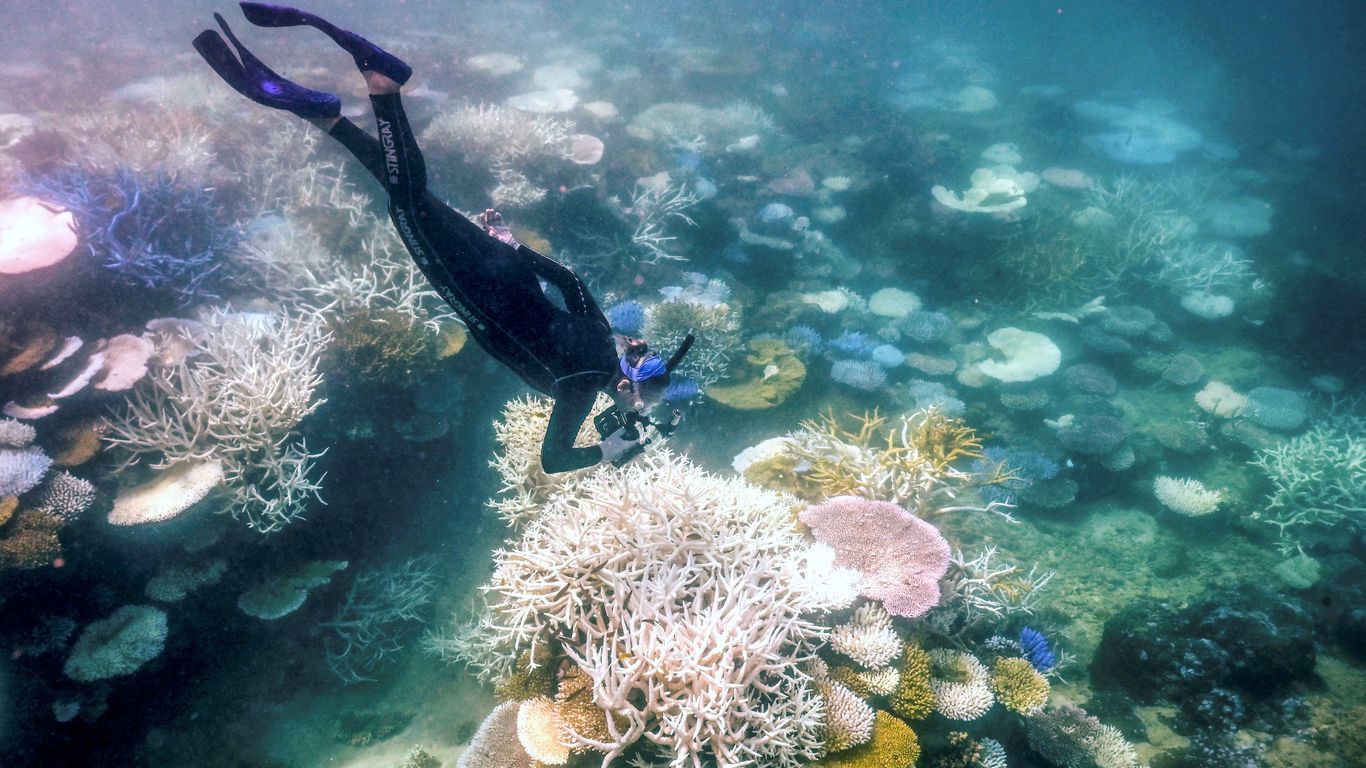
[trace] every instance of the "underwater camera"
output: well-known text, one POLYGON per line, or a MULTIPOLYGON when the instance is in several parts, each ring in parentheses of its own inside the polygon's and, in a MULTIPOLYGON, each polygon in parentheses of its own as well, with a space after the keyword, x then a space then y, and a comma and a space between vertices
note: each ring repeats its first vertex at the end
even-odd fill
POLYGON ((662 423, 655 422, 634 411, 622 412, 615 404, 594 418, 594 426, 602 440, 620 431, 622 439, 639 442, 612 463, 615 467, 621 467, 628 463, 641 453, 647 445, 657 439, 663 440, 672 436, 681 422, 683 415, 682 411, 677 409, 673 410, 669 421, 662 423), (642 440, 642 430, 650 430, 646 437, 642 440))

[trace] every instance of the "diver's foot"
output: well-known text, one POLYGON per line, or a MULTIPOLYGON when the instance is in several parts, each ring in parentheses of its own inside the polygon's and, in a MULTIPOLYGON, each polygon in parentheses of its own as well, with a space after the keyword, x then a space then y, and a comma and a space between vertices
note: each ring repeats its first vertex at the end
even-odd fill
POLYGON ((212 30, 204 30, 193 41, 194 47, 221 78, 241 94, 262 105, 287 111, 306 119, 327 119, 340 117, 341 102, 336 95, 305 88, 280 76, 264 64, 239 42, 222 17, 215 12, 214 17, 237 52, 236 57, 221 35, 212 30))
POLYGON ((326 34, 344 50, 352 56, 358 68, 363 72, 376 72, 402 86, 412 75, 412 67, 359 35, 339 28, 313 14, 294 8, 263 3, 241 2, 240 6, 247 20, 258 26, 274 27, 307 25, 318 29, 326 34))
POLYGON ((478 221, 488 235, 516 249, 521 244, 516 240, 500 213, 493 209, 487 209, 482 213, 478 215, 478 221))
POLYGON ((400 92, 401 84, 377 72, 370 71, 364 73, 369 94, 373 96, 378 95, 383 95, 396 94, 400 92))

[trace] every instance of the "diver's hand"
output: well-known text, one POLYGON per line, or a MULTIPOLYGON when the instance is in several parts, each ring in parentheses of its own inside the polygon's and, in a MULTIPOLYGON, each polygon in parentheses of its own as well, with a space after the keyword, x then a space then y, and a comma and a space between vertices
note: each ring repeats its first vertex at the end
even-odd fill
POLYGON ((618 430, 602 440, 599 445, 603 455, 603 461, 610 463, 618 460, 631 451, 644 444, 647 439, 644 435, 634 440, 624 437, 624 428, 618 430))

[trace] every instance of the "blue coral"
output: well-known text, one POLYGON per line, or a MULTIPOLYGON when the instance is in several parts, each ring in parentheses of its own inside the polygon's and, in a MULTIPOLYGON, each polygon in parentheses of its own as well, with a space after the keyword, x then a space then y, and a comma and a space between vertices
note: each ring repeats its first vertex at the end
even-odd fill
POLYGON ((1030 627, 1025 627, 1021 630, 1019 641, 1025 652, 1025 657, 1038 672, 1044 672, 1054 667, 1057 663, 1057 659, 1046 637, 1040 632, 1030 627))
POLYGON ((209 188, 179 183, 174 176, 159 174, 143 176, 123 167, 110 173, 73 167, 46 176, 29 178, 24 186, 37 196, 71 210, 84 239, 94 257, 126 284, 174 291, 183 305, 199 298, 218 298, 218 292, 229 281, 223 256, 243 238, 241 229, 229 221, 209 188))
POLYGON ((781 339, 796 351, 806 353, 816 353, 820 351, 824 343, 822 336, 817 330, 809 326, 800 324, 789 328, 781 339))
POLYGON ((829 342, 829 348, 834 351, 850 357, 866 359, 877 345, 875 341, 871 340, 866 333, 855 331, 846 331, 829 342))
POLYGON ((859 390, 870 391, 878 389, 886 383, 886 374, 884 369, 872 362, 860 360, 836 360, 832 366, 831 377, 837 383, 859 390))
POLYGON ((613 305, 607 312, 609 321, 613 329, 619 332, 632 335, 640 333, 645 321, 645 308, 640 302, 632 300, 626 300, 613 305))
POLYGON ((947 315, 938 312, 918 311, 906 317, 902 322, 902 331, 913 340, 924 343, 931 343, 943 340, 948 334, 951 327, 951 322, 947 315))
POLYGON ((691 400, 697 397, 701 392, 699 382, 692 378, 682 377, 673 381, 667 388, 665 394, 665 400, 669 402, 679 402, 691 400))
POLYGON ((971 471, 980 484, 980 492, 986 501, 1016 505, 1020 493, 1037 483, 1054 479, 1061 470, 1058 465, 1041 454, 1033 451, 995 446, 985 448, 981 457, 973 462, 971 471))

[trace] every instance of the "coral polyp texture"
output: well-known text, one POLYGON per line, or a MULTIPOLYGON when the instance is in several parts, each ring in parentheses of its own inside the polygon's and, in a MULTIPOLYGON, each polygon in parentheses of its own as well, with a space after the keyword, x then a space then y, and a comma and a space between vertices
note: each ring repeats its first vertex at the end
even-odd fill
POLYGON ((556 647, 591 680, 592 701, 605 712, 606 735, 571 732, 571 744, 603 752, 606 760, 621 754, 657 754, 681 766, 705 759, 725 767, 756 761, 768 765, 794 766, 822 755, 825 741, 825 704, 812 678, 800 668, 829 637, 821 615, 849 604, 851 593, 831 589, 829 568, 798 532, 791 498, 705 473, 684 458, 662 450, 621 469, 602 467, 563 485, 516 540, 495 554, 495 571, 485 588, 487 615, 473 625, 459 628, 450 649, 488 680, 511 675, 521 653, 556 647))
MULTIPOLYGON (((949 545, 937 529, 895 504, 843 495, 803 510, 800 515, 801 521, 810 527, 816 539, 835 548, 837 564, 857 571, 863 576, 856 585, 861 595, 881 602, 887 611, 896 616, 916 617, 928 612, 939 601, 939 581, 947 572, 949 561, 949 545)), ((861 647, 841 632, 841 644, 860 655, 885 661, 896 655, 893 646, 883 650, 861 647)), ((877 613, 870 609, 863 614, 865 624, 876 623, 877 613)))

